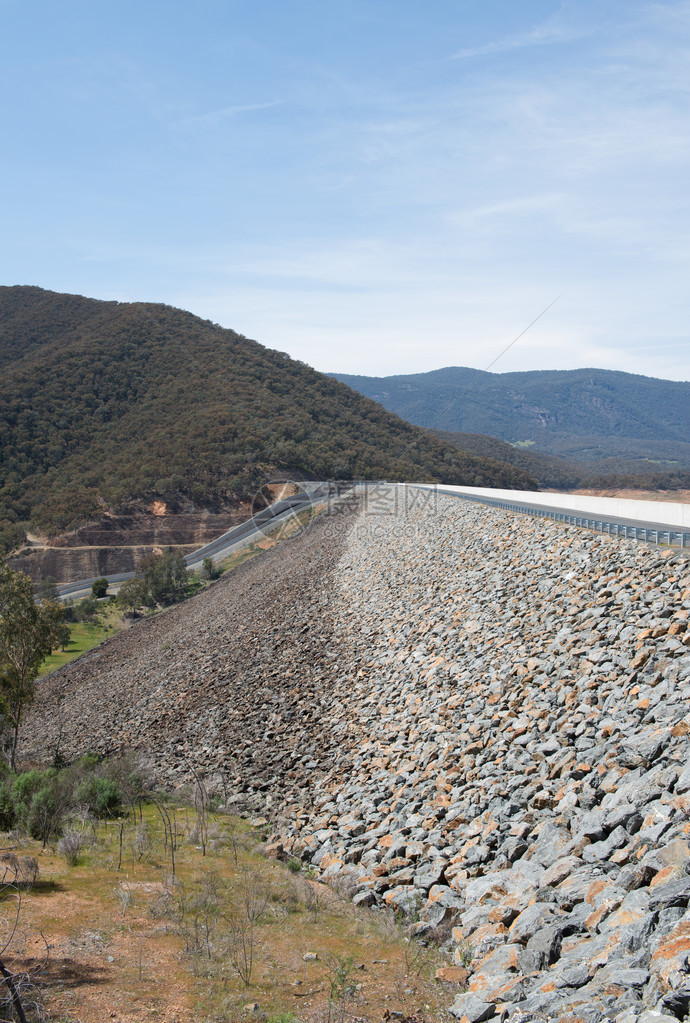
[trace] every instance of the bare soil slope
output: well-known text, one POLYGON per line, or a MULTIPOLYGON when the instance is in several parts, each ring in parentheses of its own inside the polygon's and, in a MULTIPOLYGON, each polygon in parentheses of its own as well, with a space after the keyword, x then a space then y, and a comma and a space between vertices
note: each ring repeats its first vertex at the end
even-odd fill
MULTIPOLYGON (((32 543, 10 561, 11 566, 26 573, 36 582, 49 575, 61 584, 97 576, 133 571, 141 559, 155 549, 174 547, 186 554, 212 541, 251 516, 251 507, 246 501, 231 508, 215 513, 203 510, 174 513, 163 510, 136 512, 126 515, 111 514, 53 539, 34 537, 32 543)), ((164 502, 154 502, 164 510, 164 502)))

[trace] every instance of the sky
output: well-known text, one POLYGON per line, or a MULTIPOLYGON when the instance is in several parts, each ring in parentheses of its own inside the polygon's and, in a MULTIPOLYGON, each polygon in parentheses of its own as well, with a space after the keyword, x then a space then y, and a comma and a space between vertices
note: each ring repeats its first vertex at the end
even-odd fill
POLYGON ((452 365, 506 371, 599 367, 687 381, 690 372, 690 0, 651 3, 631 0, 344 0, 331 5, 320 0, 146 0, 0 0, 0 105, 4 138, 0 153, 0 284, 31 284, 102 299, 163 302, 186 309, 326 371, 378 375, 426 371, 452 365))

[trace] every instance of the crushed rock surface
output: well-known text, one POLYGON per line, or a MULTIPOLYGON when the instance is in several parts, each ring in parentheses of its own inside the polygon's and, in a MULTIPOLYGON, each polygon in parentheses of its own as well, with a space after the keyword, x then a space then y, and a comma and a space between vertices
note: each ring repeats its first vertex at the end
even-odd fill
POLYGON ((340 757, 340 736, 323 725, 330 706, 332 677, 340 671, 347 644, 327 601, 328 579, 343 549, 345 537, 353 522, 353 503, 344 501, 333 515, 317 518, 310 527, 244 563, 188 601, 142 621, 39 682, 36 700, 23 728, 20 755, 24 761, 51 762, 57 749, 69 761, 89 750, 110 755, 133 750, 156 782, 171 788, 192 781, 192 770, 202 771, 209 789, 223 794, 229 804, 267 809, 311 784, 340 757))
POLYGON ((187 761, 270 810, 278 828, 270 848, 274 855, 301 857, 328 878, 349 877, 357 902, 407 913, 420 937, 448 930, 459 988, 451 1012, 469 1023, 490 1019, 636 1023, 685 1018, 690 1010, 690 701, 690 564, 686 552, 665 550, 441 496, 393 488, 363 503, 356 515, 322 516, 311 527, 181 606, 128 632, 46 680, 29 727, 47 750, 60 730, 55 706, 60 693, 66 756, 88 749, 144 749, 159 780, 170 784, 188 777, 187 761))

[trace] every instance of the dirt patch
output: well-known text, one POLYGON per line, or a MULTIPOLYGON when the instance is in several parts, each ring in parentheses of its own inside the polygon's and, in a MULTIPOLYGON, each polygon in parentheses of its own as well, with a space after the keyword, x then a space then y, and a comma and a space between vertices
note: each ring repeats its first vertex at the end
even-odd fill
MULTIPOLYGON (((119 909, 114 893, 118 883, 117 875, 104 878, 100 870, 94 870, 92 891, 78 893, 70 890, 70 879, 56 862, 52 875, 61 878, 54 891, 46 891, 40 886, 23 898, 21 924, 28 937, 13 966, 14 971, 25 969, 34 975, 53 1018, 93 1023, 115 1018, 126 1023, 133 1020, 190 1022, 196 1018, 192 1010, 193 996, 187 972, 180 964, 180 943, 164 922, 152 922, 149 907, 160 895, 160 885, 137 883, 133 908, 124 915, 119 909)), ((51 861, 41 857, 41 868, 48 869, 51 861)), ((80 874, 73 872, 73 878, 83 884, 80 874)))
POLYGON ((256 832, 238 820, 219 814, 211 823, 219 848, 202 853, 193 843, 194 810, 177 808, 178 845, 176 883, 170 881, 161 832, 154 809, 143 807, 153 841, 150 857, 138 862, 131 853, 131 840, 138 823, 135 816, 126 827, 122 868, 117 870, 118 827, 113 823, 100 823, 96 838, 76 867, 67 867, 62 859, 30 842, 15 851, 38 857, 43 878, 22 900, 19 944, 14 943, 12 969, 32 972, 51 1019, 69 1023, 101 1023, 106 1020, 185 1023, 201 1020, 235 1021, 287 1013, 310 1023, 327 1019, 336 971, 342 966, 347 983, 337 993, 338 1013, 331 1006, 330 1018, 357 1019, 379 1023, 391 1009, 395 1017, 431 1021, 443 1018, 441 1007, 448 999, 448 987, 433 980, 441 959, 437 950, 409 944, 396 922, 356 908, 325 884, 289 872, 284 865, 265 860, 258 852, 256 832), (232 965, 225 946, 227 921, 246 896, 247 885, 257 881, 268 895, 255 925, 254 960, 248 984, 243 984, 232 965), (221 891, 218 916, 211 921, 210 947, 189 952, 198 935, 193 919, 203 890, 221 891), (231 846, 222 843, 229 828, 239 841, 237 863, 231 846), (215 879, 211 889, 204 888, 209 878, 215 879))
POLYGON ((274 502, 292 496, 298 492, 299 488, 295 483, 289 482, 284 483, 276 483, 265 486, 264 492, 271 497, 274 502))
POLYGON ((577 495, 628 499, 635 500, 644 500, 666 502, 690 503, 690 490, 658 491, 650 491, 626 489, 579 489, 568 492, 577 495))

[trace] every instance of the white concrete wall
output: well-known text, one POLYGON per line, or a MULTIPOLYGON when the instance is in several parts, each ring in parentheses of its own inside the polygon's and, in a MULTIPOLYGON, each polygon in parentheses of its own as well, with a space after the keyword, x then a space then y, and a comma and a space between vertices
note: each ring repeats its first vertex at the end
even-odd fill
POLYGON ((690 503, 596 497, 561 493, 550 493, 452 486, 443 485, 442 490, 477 497, 485 497, 517 503, 545 505, 572 514, 578 513, 608 520, 628 519, 675 527, 679 530, 690 531, 690 503))

